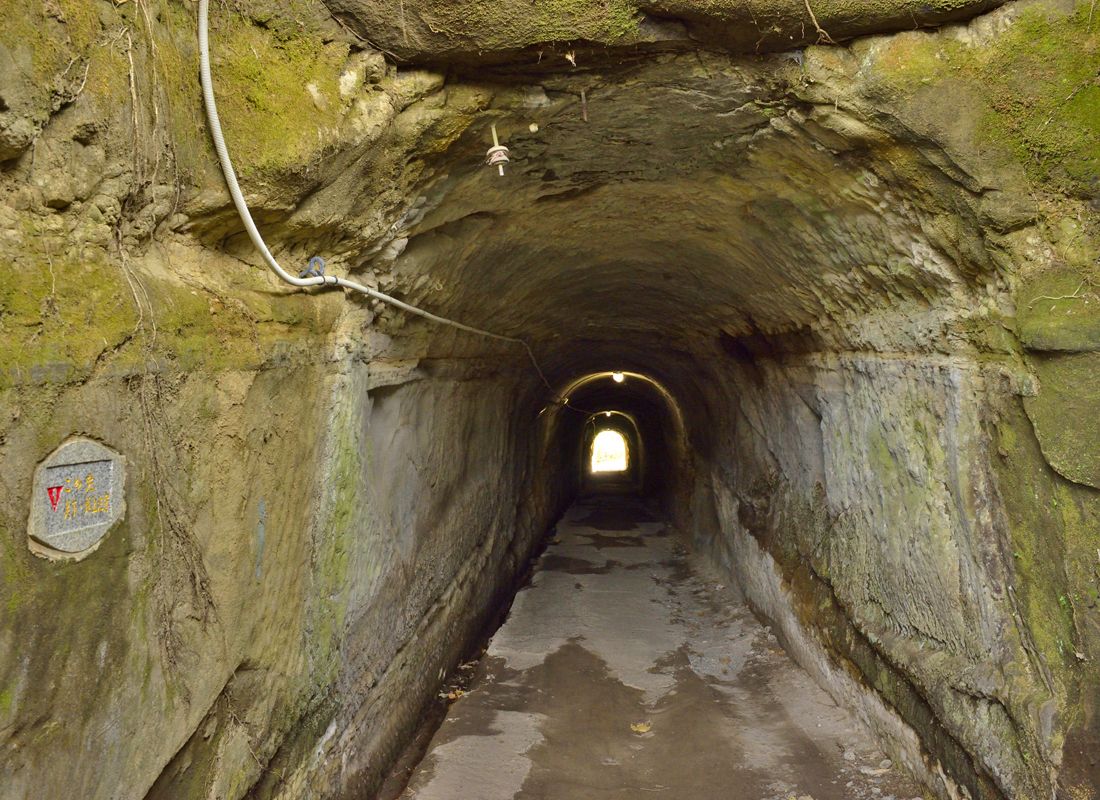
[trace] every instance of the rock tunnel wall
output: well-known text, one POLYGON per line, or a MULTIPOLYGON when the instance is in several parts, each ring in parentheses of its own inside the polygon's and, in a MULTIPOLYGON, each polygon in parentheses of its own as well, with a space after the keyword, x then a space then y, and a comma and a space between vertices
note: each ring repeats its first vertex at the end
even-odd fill
MULTIPOLYGON (((144 796, 155 797, 242 796, 269 766, 260 788, 298 796, 323 775, 335 785, 374 785, 440 680, 477 636, 560 500, 546 496, 520 508, 515 495, 524 470, 532 468, 508 419, 509 390, 491 377, 438 378, 408 376, 399 385, 376 384, 367 363, 350 361, 335 366, 292 364, 191 376, 163 372, 96 379, 74 387, 18 386, 7 391, 39 410, 39 424, 6 441, 19 455, 5 459, 11 475, 29 476, 34 462, 57 443, 57 428, 73 429, 128 453, 132 481, 128 517, 89 561, 44 564, 10 546, 5 564, 5 711, 18 722, 5 730, 5 797, 63 795, 76 786, 88 796, 144 796), (58 770, 52 760, 72 752, 97 753, 58 770)), ((12 495, 29 495, 27 482, 12 481, 12 495)))
MULTIPOLYGON (((95 379, 76 386, 15 386, 8 393, 41 410, 38 424, 8 438, 10 475, 30 476, 34 462, 56 444, 60 426, 127 452, 131 479, 128 518, 87 561, 41 563, 15 538, 5 561, 5 711, 16 723, 5 729, 4 797, 63 796, 77 786, 85 796, 161 798, 279 794, 299 798, 320 784, 362 792, 375 788, 445 673, 464 657, 525 566, 528 553, 562 504, 551 487, 519 504, 520 482, 535 466, 510 421, 511 384, 489 374, 426 375, 424 364, 394 378, 355 358, 318 365, 290 358, 282 364, 190 376, 167 371, 95 379), (56 759, 75 752, 92 754, 56 767, 56 759)), ((30 495, 26 479, 11 484, 12 494, 30 495)), ((9 531, 22 534, 22 521, 12 520, 9 531)))
MULTIPOLYGON (((933 785, 957 780, 972 797, 1043 797, 1050 793, 1048 765, 1062 756, 1058 717, 1068 689, 1054 674, 1073 665, 1057 647, 1041 650, 1024 618, 1031 602, 1041 602, 1039 585, 1031 584, 1025 601, 1015 587, 1025 582, 1015 561, 1025 558, 1013 543, 1028 523, 1010 514, 1002 498, 1004 461, 1020 457, 998 449, 1003 429, 1019 431, 1018 401, 1002 371, 957 361, 832 356, 758 365, 756 376, 738 382, 739 396, 726 450, 740 457, 719 459, 710 474, 724 537, 699 541, 738 576, 752 601, 780 626, 791 649, 839 696, 858 708, 895 748, 901 759, 933 785), (898 728, 899 719, 918 731, 927 768, 914 739, 898 728), (852 679, 878 694, 853 701, 852 679)), ((1047 619, 1041 625, 1070 637, 1067 620, 1047 619)))
MULTIPOLYGON (((555 486, 527 487, 537 470, 535 443, 518 431, 516 353, 482 359, 469 342, 428 346, 424 331, 340 297, 289 293, 224 251, 246 255, 200 121, 192 7, 173 3, 62 3, 21 3, 0 35, 3 67, 3 300, 2 380, 3 548, 0 563, 0 797, 295 797, 375 789, 443 678, 486 624, 564 499, 555 486), (90 557, 76 563, 38 559, 26 546, 34 466, 72 434, 103 442, 126 457, 126 515, 90 557)), ((415 102, 440 90, 442 79, 419 72, 400 77, 376 54, 358 53, 330 38, 343 29, 309 4, 279 5, 229 17, 219 31, 233 41, 219 62, 227 124, 246 107, 271 114, 250 136, 237 135, 244 179, 259 187, 258 216, 282 247, 325 250, 350 229, 328 218, 285 225, 286 214, 320 185, 332 185, 358 158, 396 181, 371 195, 377 220, 352 234, 376 240, 409 210, 402 182, 418 180, 407 159, 425 136, 444 147, 455 120, 415 102), (313 77, 332 104, 328 121, 302 86, 313 77)))
MULTIPOLYGON (((666 386, 681 417, 640 392, 626 398, 641 418, 652 489, 700 551, 731 572, 810 673, 875 726, 896 755, 943 797, 1090 798, 1097 781, 1098 543, 1096 213, 1099 23, 1089 2, 1019 2, 943 31, 904 30, 984 13, 998 3, 885 3, 863 18, 821 0, 816 29, 801 3, 625 4, 481 21, 435 4, 333 3, 242 1, 217 10, 214 71, 228 139, 260 227, 288 266, 324 253, 331 269, 475 325, 530 338, 553 387, 608 368, 639 371, 666 386), (493 121, 514 151, 507 182, 492 182, 479 165, 493 121)), ((369 795, 408 736, 420 712, 510 588, 538 539, 576 488, 578 421, 534 375, 521 352, 411 322, 394 310, 340 295, 286 292, 261 268, 230 207, 200 114, 192 7, 176 2, 90 3, 20 2, 0 34, 0 322, 6 343, 0 350, 0 763, 4 796, 296 798, 369 795), (33 469, 72 434, 99 440, 127 458, 126 516, 84 561, 48 561, 27 549, 33 469)), ((594 386, 573 402, 612 403, 615 397, 594 386)))

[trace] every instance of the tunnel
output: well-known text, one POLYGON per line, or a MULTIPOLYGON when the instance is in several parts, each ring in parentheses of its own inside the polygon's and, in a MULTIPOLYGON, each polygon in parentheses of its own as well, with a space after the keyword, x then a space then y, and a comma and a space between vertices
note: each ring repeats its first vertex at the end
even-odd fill
POLYGON ((179 800, 622 798, 1085 800, 1100 797, 1100 292, 1100 12, 1090 0, 877 0, 534 0, 234 0, 209 4, 209 64, 202 64, 199 6, 174 0, 17 0, 0 32, 0 481, 0 799, 179 800))

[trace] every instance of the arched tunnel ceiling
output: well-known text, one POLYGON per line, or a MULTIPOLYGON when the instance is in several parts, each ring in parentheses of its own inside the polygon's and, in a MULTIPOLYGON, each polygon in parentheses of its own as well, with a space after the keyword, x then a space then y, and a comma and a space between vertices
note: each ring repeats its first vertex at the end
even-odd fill
POLYGON ((683 413, 679 403, 671 391, 661 382, 648 374, 625 370, 621 371, 599 371, 579 376, 567 382, 558 390, 557 395, 561 402, 560 409, 569 404, 571 411, 581 413, 586 417, 610 410, 630 416, 640 407, 645 411, 657 414, 667 414, 672 419, 677 435, 684 435, 683 413))
POLYGON ((885 308, 906 304, 923 340, 944 336, 943 309, 971 306, 971 292, 988 280, 990 265, 968 200, 979 195, 983 180, 952 169, 940 150, 914 136, 899 140, 892 131, 867 125, 867 114, 845 107, 850 98, 821 102, 799 65, 779 57, 745 60, 719 54, 662 55, 630 68, 545 77, 539 84, 491 85, 494 100, 445 153, 434 159, 399 247, 371 266, 390 271, 389 280, 444 313, 555 348, 566 341, 694 350, 721 337, 811 329, 823 336, 858 318, 861 329, 847 328, 848 340, 876 336, 882 345, 914 333, 875 319, 885 308), (513 155, 503 179, 480 163, 494 122, 513 155))

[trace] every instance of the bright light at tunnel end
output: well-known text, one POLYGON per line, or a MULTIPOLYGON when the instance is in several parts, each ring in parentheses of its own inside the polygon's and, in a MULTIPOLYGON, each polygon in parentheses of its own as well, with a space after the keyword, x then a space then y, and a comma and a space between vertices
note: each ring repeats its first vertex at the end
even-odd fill
POLYGON ((627 471, 629 464, 628 446, 625 438, 620 432, 610 429, 603 429, 594 438, 592 444, 590 468, 592 473, 620 472, 627 471))

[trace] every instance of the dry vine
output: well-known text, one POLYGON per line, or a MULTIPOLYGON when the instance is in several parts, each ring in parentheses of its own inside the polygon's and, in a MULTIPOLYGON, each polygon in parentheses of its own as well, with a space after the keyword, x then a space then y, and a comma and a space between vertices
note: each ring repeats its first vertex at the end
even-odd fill
POLYGON ((812 8, 809 0, 804 0, 805 7, 809 15, 818 35, 818 44, 836 44, 832 37, 822 28, 812 8))
POLYGON ((181 609, 185 610, 185 617, 197 621, 204 630, 218 616, 200 546, 193 535, 186 512, 190 504, 173 479, 178 473, 178 440, 167 414, 165 378, 150 369, 158 334, 152 297, 130 260, 133 246, 150 242, 160 219, 150 189, 157 184, 166 157, 172 164, 177 204, 182 181, 170 130, 170 103, 164 103, 165 86, 152 17, 144 0, 138 0, 136 24, 145 30, 135 42, 135 30, 124 26, 106 43, 122 50, 127 65, 133 157, 132 176, 115 229, 115 245, 119 267, 131 294, 138 319, 132 332, 114 350, 141 335, 144 365, 139 374, 127 378, 127 387, 136 397, 151 494, 150 525, 154 550, 153 595, 159 645, 167 677, 176 674, 185 638, 179 627, 181 609), (137 57, 145 56, 147 70, 137 57))
POLYGON ((165 410, 162 377, 147 372, 130 380, 130 387, 138 396, 143 436, 153 489, 155 517, 153 521, 160 549, 154 595, 159 621, 157 631, 167 672, 171 674, 178 663, 183 638, 177 627, 176 610, 182 602, 189 602, 192 618, 198 620, 203 628, 218 617, 201 551, 184 519, 182 510, 187 504, 169 476, 174 472, 165 462, 164 454, 177 455, 176 444, 165 410))

